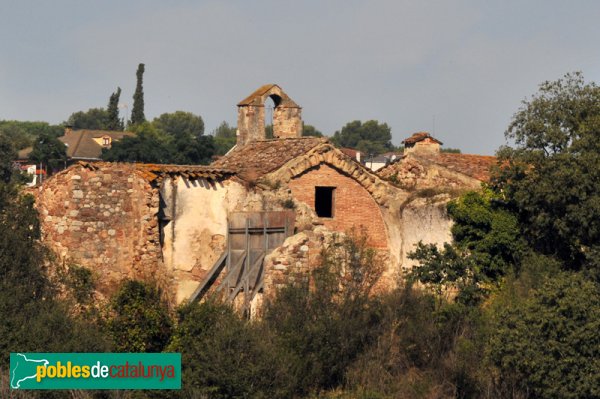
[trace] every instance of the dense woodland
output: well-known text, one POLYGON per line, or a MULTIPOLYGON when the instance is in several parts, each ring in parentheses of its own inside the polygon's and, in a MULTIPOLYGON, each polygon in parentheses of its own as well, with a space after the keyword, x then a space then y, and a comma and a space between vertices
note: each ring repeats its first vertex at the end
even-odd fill
MULTIPOLYGON (((105 307, 94 306, 92 297, 96 276, 75 264, 50 267, 52 256, 39 241, 39 222, 31 197, 20 194, 20 174, 12 168, 16 140, 8 134, 0 135, 0 367, 6 379, 10 351, 178 351, 183 355, 183 390, 176 392, 44 392, 15 397, 181 398, 280 398, 299 397, 364 398, 600 398, 600 136, 600 87, 584 81, 580 74, 570 74, 557 81, 547 82, 517 110, 506 133, 509 145, 498 150, 499 164, 489 185, 478 192, 468 192, 448 204, 448 212, 455 223, 452 229, 453 242, 442 248, 420 244, 411 255, 421 263, 393 292, 372 296, 372 288, 383 268, 360 231, 351 232, 339 245, 323 250, 321 266, 311 275, 314 290, 299 282, 284 289, 267 304, 261 319, 249 322, 215 299, 170 309, 152 284, 128 280, 105 307), (452 301, 446 293, 457 293, 452 301)), ((199 138, 203 129, 169 131, 172 117, 163 115, 150 124, 140 124, 142 137, 159 139, 158 129, 171 136, 176 148, 179 134, 199 138)), ((41 134, 57 135, 52 126, 36 125, 41 134)), ((7 384, 0 385, 6 397, 7 384)))

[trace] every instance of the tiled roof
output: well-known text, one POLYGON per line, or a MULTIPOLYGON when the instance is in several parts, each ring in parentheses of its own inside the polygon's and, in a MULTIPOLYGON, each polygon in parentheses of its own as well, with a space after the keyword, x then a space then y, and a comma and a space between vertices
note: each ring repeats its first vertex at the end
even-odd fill
MULTIPOLYGON (((101 139, 102 137, 109 136, 113 140, 117 141, 127 136, 135 136, 135 133, 129 132, 115 131, 93 130, 81 129, 83 130, 68 130, 65 135, 58 138, 62 142, 67 145, 67 157, 71 159, 92 160, 99 160, 101 156, 103 147, 93 139, 101 139)), ((27 159, 32 150, 32 146, 18 151, 18 159, 23 160, 27 159)))
POLYGON ((288 138, 256 141, 248 143, 244 146, 236 147, 227 154, 211 164, 212 167, 219 168, 223 168, 234 171, 239 176, 244 179, 252 181, 257 179, 281 167, 291 160, 306 153, 317 146, 321 144, 327 143, 327 139, 312 137, 304 137, 300 138, 288 138))
POLYGON ((487 182, 490 178, 490 168, 497 163, 497 158, 493 156, 476 155, 470 154, 448 153, 439 153, 437 156, 429 158, 432 161, 447 168, 474 178, 478 180, 487 182))
POLYGON ((388 178, 402 171, 402 163, 408 158, 413 158, 417 160, 422 159, 444 167, 449 170, 454 171, 473 178, 483 182, 489 181, 490 177, 490 168, 497 163, 497 158, 493 156, 451 153, 422 154, 418 154, 411 153, 410 155, 402 157, 399 161, 393 163, 377 172, 382 178, 388 178))
POLYGON ((67 145, 67 157, 74 159, 100 159, 103 147, 93 139, 99 139, 108 135, 113 140, 118 140, 128 136, 135 136, 135 133, 129 132, 115 131, 93 130, 81 129, 83 130, 77 130, 67 131, 65 135, 58 139, 67 145))
POLYGON ((278 85, 274 84, 267 84, 260 87, 247 97, 238 103, 238 106, 252 105, 257 99, 259 99, 267 92, 272 88, 278 85))
POLYGON ((442 142, 438 140, 433 137, 427 132, 417 132, 412 135, 408 138, 402 141, 403 144, 414 144, 428 138, 440 144, 444 144, 442 142))
POLYGON ((152 181, 160 177, 177 175, 192 179, 204 178, 207 179, 221 179, 233 175, 235 172, 225 169, 202 165, 178 165, 156 164, 130 163, 93 162, 92 162, 79 162, 78 164, 87 168, 95 170, 99 169, 114 168, 129 166, 141 173, 143 177, 150 181, 152 181))

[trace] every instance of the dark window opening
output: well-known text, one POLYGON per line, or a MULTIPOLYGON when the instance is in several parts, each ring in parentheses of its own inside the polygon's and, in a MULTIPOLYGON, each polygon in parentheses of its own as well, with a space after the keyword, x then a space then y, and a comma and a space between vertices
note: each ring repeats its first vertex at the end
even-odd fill
POLYGON ((330 218, 334 216, 333 208, 334 202, 334 193, 335 187, 315 187, 315 211, 319 217, 330 218))

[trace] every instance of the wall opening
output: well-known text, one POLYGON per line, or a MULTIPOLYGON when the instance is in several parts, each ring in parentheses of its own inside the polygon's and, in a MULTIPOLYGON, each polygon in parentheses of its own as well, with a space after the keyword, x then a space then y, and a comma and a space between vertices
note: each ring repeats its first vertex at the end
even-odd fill
POLYGON ((273 114, 274 110, 282 99, 279 96, 273 95, 268 97, 267 97, 264 103, 265 119, 264 118, 265 139, 274 139, 273 130, 273 114))
POLYGON ((327 218, 334 218, 334 195, 335 187, 321 187, 317 186, 315 189, 315 209, 317 216, 327 218))

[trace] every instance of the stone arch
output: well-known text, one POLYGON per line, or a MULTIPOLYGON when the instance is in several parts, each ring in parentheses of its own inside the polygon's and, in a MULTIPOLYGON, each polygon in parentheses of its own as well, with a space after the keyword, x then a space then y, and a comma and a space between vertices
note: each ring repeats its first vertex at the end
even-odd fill
POLYGON ((275 106, 273 112, 273 138, 290 138, 301 137, 302 128, 301 109, 277 84, 269 84, 261 87, 239 103, 238 104, 238 121, 237 144, 244 145, 250 142, 265 139, 265 102, 268 98, 272 99, 275 106))

